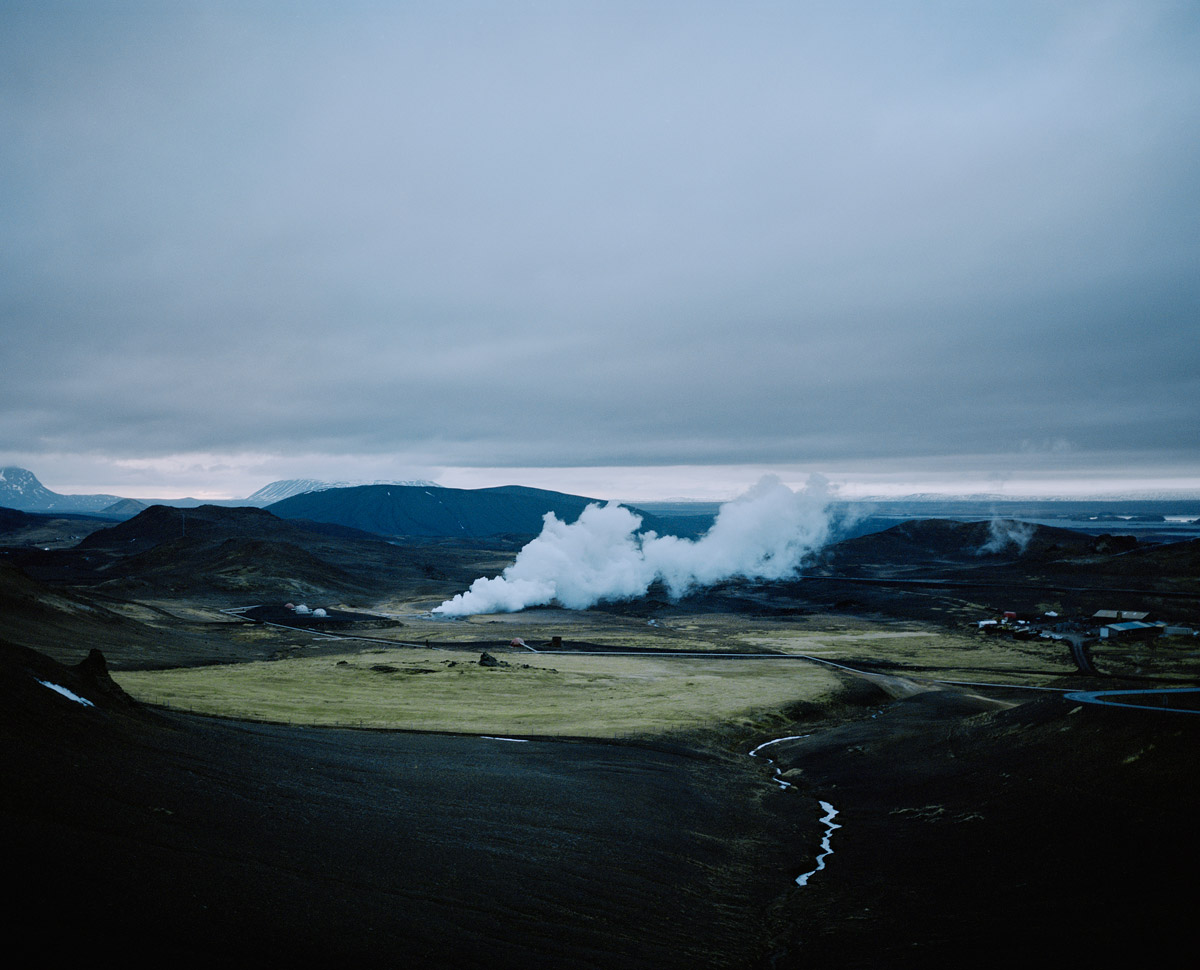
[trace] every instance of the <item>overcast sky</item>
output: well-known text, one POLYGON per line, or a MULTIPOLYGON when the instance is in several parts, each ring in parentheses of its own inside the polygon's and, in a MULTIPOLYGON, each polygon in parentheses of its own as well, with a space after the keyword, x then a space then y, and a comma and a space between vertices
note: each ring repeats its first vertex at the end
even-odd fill
POLYGON ((434 478, 449 485, 532 484, 607 497, 726 496, 771 470, 793 479, 814 470, 853 487, 1079 488, 1130 482, 1200 486, 1200 4, 1181 2, 638 2, 148 3, 0 1, 0 464, 24 465, 56 491, 240 497, 276 478, 434 478))

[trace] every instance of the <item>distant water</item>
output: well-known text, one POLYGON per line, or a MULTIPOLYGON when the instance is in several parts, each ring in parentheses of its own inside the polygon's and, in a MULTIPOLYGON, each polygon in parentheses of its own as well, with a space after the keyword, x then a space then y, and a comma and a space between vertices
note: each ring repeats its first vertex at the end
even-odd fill
MULTIPOLYGON (((836 503, 833 507, 834 514, 843 524, 835 529, 835 538, 842 539, 874 533, 912 519, 943 519, 966 522, 1003 518, 1068 529, 1095 535, 1106 533, 1132 535, 1145 542, 1174 542, 1200 537, 1200 500, 1012 501, 959 499, 942 501, 933 500, 836 503)), ((719 507, 718 503, 643 503, 639 507, 654 513, 678 535, 692 537, 701 534, 710 527, 719 507)))
POLYGON ((852 513, 856 510, 865 517, 842 533, 842 537, 869 534, 912 519, 943 519, 966 522, 1003 518, 1068 529, 1094 535, 1107 534, 1135 535, 1142 542, 1174 542, 1200 537, 1200 501, 1188 500, 1159 501, 1143 500, 1077 501, 955 501, 895 501, 871 503, 847 503, 838 508, 852 513))

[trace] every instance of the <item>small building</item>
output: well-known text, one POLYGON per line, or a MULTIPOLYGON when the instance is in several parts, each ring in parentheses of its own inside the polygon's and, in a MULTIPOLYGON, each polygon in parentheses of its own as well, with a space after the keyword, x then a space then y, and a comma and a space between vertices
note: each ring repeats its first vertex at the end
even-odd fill
POLYGON ((1100 610, 1093 614, 1092 619, 1102 623, 1111 622, 1148 622, 1151 618, 1150 612, 1140 611, 1100 610))
POLYGON ((1138 621, 1110 623, 1100 628, 1100 637, 1104 639, 1145 640, 1156 638, 1162 634, 1162 627, 1154 624, 1138 621))

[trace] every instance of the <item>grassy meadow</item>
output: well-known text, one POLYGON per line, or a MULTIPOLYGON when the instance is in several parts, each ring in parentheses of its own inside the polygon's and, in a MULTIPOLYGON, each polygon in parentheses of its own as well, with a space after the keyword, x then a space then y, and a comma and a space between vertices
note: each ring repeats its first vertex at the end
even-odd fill
POLYGON ((462 732, 615 736, 659 732, 733 719, 751 712, 834 695, 841 681, 831 670, 798 660, 739 661, 687 658, 503 655, 509 666, 481 667, 478 652, 412 649, 373 649, 357 654, 149 672, 122 672, 114 675, 123 688, 139 699, 208 714, 288 722, 462 732))
POLYGON ((1065 648, 1047 641, 1027 643, 909 625, 833 617, 783 621, 724 614, 676 614, 648 622, 600 613, 532 612, 451 623, 411 624, 388 633, 395 639, 429 640, 432 648, 396 647, 346 638, 333 653, 329 639, 313 640, 321 654, 268 661, 149 671, 113 671, 120 685, 139 700, 208 714, 291 723, 500 734, 619 736, 662 732, 744 720, 800 702, 819 703, 835 696, 844 676, 830 667, 799 658, 804 655, 916 679, 941 679, 1043 685, 1072 671, 1065 648), (771 651, 785 654, 780 659, 629 656, 495 651, 503 666, 481 667, 479 648, 453 648, 451 640, 505 643, 516 636, 538 646, 554 635, 613 647, 708 651, 771 651))

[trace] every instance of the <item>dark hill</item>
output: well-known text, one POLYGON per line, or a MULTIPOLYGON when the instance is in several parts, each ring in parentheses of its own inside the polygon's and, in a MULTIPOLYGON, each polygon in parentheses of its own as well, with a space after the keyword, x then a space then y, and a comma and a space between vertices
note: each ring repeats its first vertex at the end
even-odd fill
POLYGON ((338 530, 322 525, 312 528, 309 523, 286 522, 264 510, 250 507, 224 507, 209 505, 186 509, 155 505, 126 521, 92 534, 79 544, 80 550, 102 550, 126 553, 145 550, 164 542, 177 539, 220 540, 237 537, 276 538, 286 541, 296 539, 301 533, 318 531, 324 533, 341 531, 346 537, 369 538, 346 530, 338 530))
MULTIPOLYGON (((294 496, 268 506, 268 511, 285 519, 301 518, 343 525, 386 536, 479 538, 510 534, 534 535, 541 532, 545 513, 552 512, 561 520, 573 522, 587 506, 599 500, 557 492, 519 486, 506 486, 473 490, 389 485, 372 485, 327 490, 294 496)), ((662 529, 655 517, 642 512, 644 529, 662 529)))
POLYGON ((1105 568, 1110 573, 1133 576, 1183 576, 1200 577, 1200 538, 1183 541, 1144 546, 1121 551, 1120 555, 1112 556, 1105 568))
POLYGON ((104 517, 82 513, 32 513, 0 506, 0 536, 5 546, 25 542, 39 542, 48 534, 68 533, 79 535, 109 526, 111 520, 104 517))
POLYGON ((155 506, 126 521, 92 534, 72 549, 59 551, 15 550, 8 559, 38 581, 98 589, 107 595, 140 592, 183 594, 229 605, 229 595, 263 597, 281 602, 298 597, 372 602, 403 587, 419 596, 446 597, 478 576, 477 551, 420 544, 405 547, 373 534, 336 524, 282 518, 260 508, 204 506, 192 509, 155 506))
POLYGON ((138 514, 148 508, 148 504, 136 499, 122 499, 101 510, 104 515, 111 516, 115 518, 128 518, 138 514))
MULTIPOLYGON (((1182 541, 1142 546, 1126 549, 1101 543, 1093 553, 1048 564, 1059 577, 1073 577, 1075 582, 1102 582, 1139 589, 1150 589, 1200 597, 1200 538, 1182 541)), ((1180 603, 1172 606, 1170 613, 1175 617, 1196 616, 1195 600, 1189 608, 1180 603)), ((1125 537, 1101 537, 1118 540, 1125 537)))
POLYGON ((1200 592, 1200 544, 1196 541, 1144 545, 1128 535, 1094 535, 1068 529, 1002 520, 996 523, 935 520, 910 520, 883 531, 844 540, 828 547, 803 569, 803 580, 775 583, 769 589, 776 605, 789 603, 796 608, 848 610, 940 622, 972 623, 992 613, 1010 610, 1029 613, 1051 610, 1065 616, 1089 616, 1098 609, 1141 609, 1184 623, 1195 622, 1197 597, 1200 592))
POLYGON ((9 508, 0 507, 0 535, 15 532, 26 528, 39 520, 29 513, 9 508))
POLYGON ((178 622, 169 630, 134 619, 120 611, 120 605, 83 591, 51 588, 7 564, 0 561, 0 615, 3 619, 3 637, 13 644, 41 651, 59 659, 74 661, 87 654, 90 649, 99 648, 118 666, 173 666, 185 661, 201 663, 246 659, 232 648, 228 637, 214 638, 178 628, 178 622))
POLYGON ((293 542, 240 536, 213 540, 191 537, 174 539, 122 560, 119 566, 108 570, 118 575, 106 585, 136 588, 148 585, 176 593, 206 594, 215 592, 271 595, 276 598, 309 597, 317 594, 340 595, 365 592, 363 584, 350 573, 293 542))
POLYGON ((1093 536, 1067 529, 1008 520, 985 522, 961 522, 939 519, 909 520, 880 532, 848 539, 830 546, 820 557, 821 564, 834 570, 886 565, 979 567, 1019 560, 1025 564, 1123 552, 1138 545, 1133 537, 1093 536))
POLYGON ((1062 528, 1009 521, 964 523, 946 520, 912 520, 874 534, 852 538, 832 545, 821 554, 819 564, 824 572, 843 572, 918 569, 952 578, 969 570, 971 575, 1020 571, 1033 576, 1069 578, 1076 584, 1117 578, 1145 580, 1136 585, 1154 588, 1161 579, 1194 580, 1200 575, 1200 539, 1163 543, 1140 543, 1131 535, 1093 535, 1062 528))

